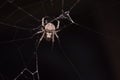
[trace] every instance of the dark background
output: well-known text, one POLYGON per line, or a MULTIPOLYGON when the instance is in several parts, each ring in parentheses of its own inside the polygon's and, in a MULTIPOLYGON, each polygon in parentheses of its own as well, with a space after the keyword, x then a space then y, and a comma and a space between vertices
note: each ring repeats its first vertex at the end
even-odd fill
MULTIPOLYGON (((67 25, 66 24, 63 20, 61 23, 60 27, 63 29, 64 25, 68 26, 65 28, 60 32, 58 34, 60 38, 60 45, 57 40, 56 38, 55 42, 54 47, 51 51, 51 42, 48 42, 44 39, 40 45, 38 49, 39 65, 39 71, 41 79, 42 80, 98 80, 120 80, 120 57, 120 47, 119 49, 120 41, 120 27, 119 29, 120 23, 119 24, 120 18, 120 10, 119 12, 120 5, 120 1, 114 0, 82 0, 71 10, 70 15, 75 22, 79 24, 80 25, 71 24, 73 25, 67 25)), ((34 53, 36 36, 32 39, 28 40, 9 42, 9 41, 27 37, 31 36, 36 32, 32 31, 20 30, 6 25, 0 24, 0 76, 0 80, 13 80, 25 66, 26 64, 30 70, 34 72, 34 67, 35 59, 33 53, 34 53)), ((39 19, 40 19, 45 16, 48 16, 55 17, 61 14, 61 0, 53 0, 53 4, 48 0, 15 0, 14 3, 20 6, 33 15, 39 19)), ((30 29, 35 27, 41 24, 41 22, 39 23, 31 17, 22 11, 17 9, 14 5, 7 2, 3 0, 0 0, 0 6, 1 4, 0 13, 0 22, 8 23, 12 25, 15 25, 30 29)), ((76 0, 65 0, 64 7, 64 11, 69 10, 69 9, 73 4, 76 0)), ((30 74, 26 72, 25 75, 31 76, 30 74)), ((65 21, 68 22, 66 23, 69 24, 69 21, 65 21)), ((28 80, 26 79, 21 79, 24 80, 28 80)))

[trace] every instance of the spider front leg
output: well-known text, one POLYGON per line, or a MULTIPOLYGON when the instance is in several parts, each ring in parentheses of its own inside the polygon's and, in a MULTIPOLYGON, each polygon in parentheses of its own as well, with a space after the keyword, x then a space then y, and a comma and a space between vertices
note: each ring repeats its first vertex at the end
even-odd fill
POLYGON ((59 29, 60 23, 59 19, 58 21, 57 19, 57 25, 56 29, 59 29))
POLYGON ((44 19, 47 17, 43 17, 42 20, 42 25, 43 27, 48 23, 47 20, 44 19))
POLYGON ((35 36, 39 34, 45 32, 42 30, 40 31, 39 31, 32 35, 35 36))
POLYGON ((55 35, 58 40, 59 38, 58 34, 57 36, 57 31, 53 34, 55 35))
POLYGON ((42 19, 42 26, 45 26, 44 20, 45 18, 44 16, 42 19))

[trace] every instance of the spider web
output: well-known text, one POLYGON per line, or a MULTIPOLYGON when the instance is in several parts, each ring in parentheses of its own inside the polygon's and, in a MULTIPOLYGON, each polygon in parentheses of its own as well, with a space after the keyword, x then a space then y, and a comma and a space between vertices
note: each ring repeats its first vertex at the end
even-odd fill
MULTIPOLYGON (((3 16, 0 16, 0 23, 3 29, 3 31, 1 31, 1 34, 6 33, 4 36, 3 40, 1 40, 1 44, 4 49, 8 49, 9 54, 4 54, 4 56, 8 55, 3 61, 7 60, 7 58, 10 59, 14 57, 14 58, 11 62, 13 61, 12 66, 9 66, 13 68, 9 71, 12 73, 8 73, 7 76, 2 74, 6 74, 6 73, 2 71, 1 76, 2 76, 2 80, 45 80, 51 78, 52 74, 57 72, 53 68, 53 73, 51 70, 49 71, 46 69, 52 69, 51 66, 47 66, 53 64, 54 65, 54 60, 57 60, 57 64, 56 62, 55 65, 59 69, 61 69, 57 71, 63 70, 64 73, 57 73, 60 75, 62 74, 67 76, 67 78, 64 77, 65 80, 69 79, 70 80, 79 80, 83 79, 82 75, 85 73, 81 74, 80 70, 75 66, 71 60, 66 54, 65 50, 62 49, 66 47, 61 46, 61 45, 64 41, 62 42, 63 37, 57 40, 56 40, 54 45, 51 52, 51 47, 52 43, 50 42, 46 42, 44 39, 40 44, 39 46, 36 50, 37 41, 40 37, 42 35, 36 36, 32 35, 41 28, 41 19, 46 16, 48 16, 52 18, 49 22, 53 22, 56 20, 60 20, 60 26, 61 33, 59 33, 60 37, 63 35, 64 29, 67 32, 68 27, 74 26, 81 27, 89 31, 94 32, 103 36, 105 35, 92 29, 81 25, 76 22, 78 21, 74 21, 74 19, 72 13, 74 13, 74 9, 80 4, 80 0, 58 0, 60 1, 52 0, 40 0, 36 1, 30 0, 26 1, 20 0, 5 0, 7 1, 3 1, 0 7, 1 11, 7 10, 4 12, 2 12, 3 16), (61 68, 58 67, 58 63, 62 65, 67 65, 64 67, 70 67, 69 69, 65 70, 63 67, 61 68), (74 75, 73 76, 72 78, 68 78, 66 71, 69 72, 70 69, 70 75, 74 75), (50 64, 46 64, 46 62, 52 63, 50 64), (51 76, 47 76, 48 78, 45 76, 49 74, 51 76), (48 62, 50 61, 48 60, 53 61, 53 62, 48 62), (56 42, 57 41, 58 45, 57 46, 56 42), (17 67, 19 69, 14 69, 17 67), (50 73, 45 73, 48 71, 50 73), (3 45, 7 45, 7 47, 5 46, 3 45), (9 49, 7 48, 12 47, 9 49), (62 62, 58 61, 61 60, 62 62), (10 76, 8 75, 13 74, 10 76), (50 52, 49 53, 49 54, 46 53, 50 52), (10 11, 9 9, 10 6, 10 11), (10 32, 12 33, 7 33, 10 32)), ((55 76, 59 77, 56 74, 52 80, 60 80, 64 78, 57 79, 55 76)), ((6 62, 5 61, 4 65, 10 64, 6 62)), ((8 53, 4 51, 3 51, 5 53, 8 53)), ((76 30, 77 34, 79 31, 77 32, 76 30)))
MULTIPOLYGON (((39 29, 40 29, 41 25, 42 24, 37 25, 33 25, 36 24, 41 23, 41 21, 39 17, 37 17, 29 12, 29 11, 26 10, 22 7, 18 6, 19 2, 20 1, 16 2, 18 1, 11 1, 10 0, 3 2, 3 3, 0 8, 3 9, 1 8, 5 8, 3 7, 7 5, 5 4, 12 6, 16 8, 16 9, 13 10, 7 17, 3 18, 2 22, 0 22, 4 27, 4 25, 6 26, 10 26, 7 28, 12 28, 12 27, 17 29, 14 34, 13 39, 13 40, 2 42, 3 43, 13 43, 13 42, 15 43, 16 47, 17 50, 20 55, 22 54, 21 50, 20 49, 20 44, 18 47, 18 43, 16 43, 14 42, 28 39, 32 39, 33 37, 33 36, 25 38, 15 39, 18 34, 17 35, 18 31, 18 30, 29 31, 33 31, 39 29), (23 20, 25 18, 26 18, 26 16, 27 14, 27 17, 32 17, 30 18, 34 19, 32 21, 34 20, 35 23, 32 24, 32 23, 28 26, 38 26, 34 28, 29 28, 31 29, 23 27, 24 24, 23 22, 22 24, 23 24, 22 27, 18 26, 16 26, 16 24, 19 23, 19 26, 21 23, 20 24, 19 22, 23 20), (9 23, 7 22, 6 24, 6 20, 10 19, 12 16, 14 19, 14 15, 16 15, 18 10, 20 11, 22 11, 17 14, 21 14, 22 13, 22 15, 23 17, 19 19, 12 24, 13 23, 9 23), (25 17, 24 18, 23 14, 25 15, 25 17)), ((21 57, 24 67, 20 73, 18 74, 17 75, 14 79, 14 80, 23 79, 21 80, 25 79, 36 80, 42 80, 40 79, 39 68, 38 60, 38 55, 37 50, 39 49, 34 50, 36 51, 33 50, 34 55, 32 56, 34 56, 35 64, 34 63, 35 68, 34 68, 35 70, 34 71, 30 70, 26 64, 24 59, 22 55, 21 57)), ((70 24, 75 24, 75 23, 70 16, 70 12, 72 9, 73 8, 77 5, 78 2, 79 4, 79 0, 76 1, 72 0, 74 1, 74 5, 73 3, 71 8, 66 11, 66 9, 64 12, 64 0, 62 0, 61 2, 61 6, 62 5, 60 10, 61 10, 59 15, 51 20, 50 22, 52 22, 56 20, 63 20, 68 19, 66 20, 70 21, 70 24)), ((50 0, 50 4, 46 3, 48 1, 45 1, 41 2, 43 1, 36 2, 39 3, 41 4, 41 7, 44 7, 45 4, 49 5, 53 8, 55 5, 54 6, 54 1, 52 0, 50 0)), ((72 64, 73 68, 74 66, 70 60, 68 59, 70 58, 67 58, 70 63, 72 64)), ((44 12, 44 16, 46 16, 46 13, 48 17, 48 13, 44 12)), ((77 71, 78 77, 79 75, 77 71)), ((33 3, 34 6, 36 3, 35 4, 33 3)), ((27 5, 30 6, 31 6, 31 5, 27 5)), ((26 3, 28 4, 28 2, 26 3)), ((64 26, 63 28, 65 28, 64 26)), ((76 69, 75 67, 74 69, 76 69)), ((22 4, 22 1, 21 2, 22 4)), ((36 43, 37 45, 37 42, 36 43)))

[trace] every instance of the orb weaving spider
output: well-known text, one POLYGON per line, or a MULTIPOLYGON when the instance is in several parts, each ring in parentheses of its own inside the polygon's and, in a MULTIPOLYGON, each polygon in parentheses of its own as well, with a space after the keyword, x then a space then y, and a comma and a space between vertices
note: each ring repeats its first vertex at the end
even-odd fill
POLYGON ((53 44, 54 42, 54 41, 55 36, 58 40, 59 36, 58 37, 57 32, 61 31, 59 30, 60 22, 59 20, 55 20, 57 21, 57 26, 55 26, 52 22, 48 22, 48 20, 44 19, 47 17, 43 17, 42 20, 42 25, 41 30, 35 33, 34 36, 42 33, 42 35, 38 41, 37 48, 44 37, 47 41, 52 41, 53 44))

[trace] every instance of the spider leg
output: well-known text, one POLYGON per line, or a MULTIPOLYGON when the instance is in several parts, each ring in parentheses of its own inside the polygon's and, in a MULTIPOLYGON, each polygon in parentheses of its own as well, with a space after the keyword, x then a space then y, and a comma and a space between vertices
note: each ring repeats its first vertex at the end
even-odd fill
POLYGON ((38 49, 39 45, 43 38, 45 34, 45 33, 44 31, 41 37, 38 41, 38 43, 36 47, 36 51, 38 49))
POLYGON ((45 18, 44 16, 42 19, 42 26, 45 26, 44 22, 45 18))
POLYGON ((59 38, 59 37, 55 31, 54 35, 55 35, 58 40, 59 38))
POLYGON ((52 45, 51 49, 53 52, 54 43, 55 39, 54 41, 55 32, 53 32, 52 39, 52 45))
POLYGON ((44 19, 48 17, 49 16, 46 16, 42 18, 42 26, 44 27, 46 23, 47 25, 48 21, 44 19))
POLYGON ((44 27, 47 21, 44 19, 47 17, 43 17, 41 21, 42 21, 42 24, 39 26, 33 29, 35 30, 40 28, 40 26, 44 27))
POLYGON ((36 35, 44 32, 43 30, 41 31, 36 32, 38 33, 33 34, 34 37, 36 35))
POLYGON ((55 32, 53 32, 52 39, 52 43, 54 43, 54 40, 55 32))
POLYGON ((45 24, 49 23, 47 22, 49 21, 45 20, 45 24))
POLYGON ((57 19, 57 25, 56 29, 59 29, 60 23, 59 19, 58 21, 57 19))

